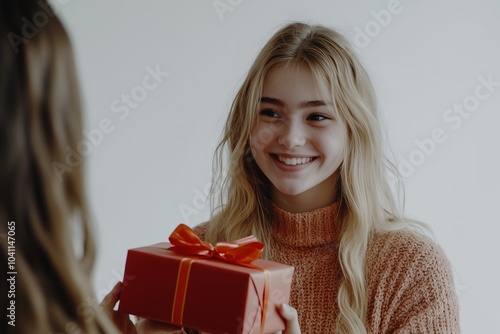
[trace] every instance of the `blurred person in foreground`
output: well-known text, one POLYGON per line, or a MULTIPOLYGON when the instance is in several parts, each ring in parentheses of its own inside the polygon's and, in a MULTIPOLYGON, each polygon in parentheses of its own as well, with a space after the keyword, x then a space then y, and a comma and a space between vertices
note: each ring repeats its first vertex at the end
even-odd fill
MULTIPOLYGON (((82 161, 68 156, 70 150, 82 150, 82 111, 78 84, 71 44, 67 33, 52 7, 44 0, 2 0, 0 8, 0 153, 2 160, 0 176, 0 263, 3 273, 9 272, 9 263, 18 274, 3 277, 0 287, 2 309, 7 312, 0 325, 0 333, 138 333, 128 316, 113 312, 113 308, 120 295, 121 282, 98 304, 91 283, 91 274, 96 254, 94 237, 85 192, 82 161)), ((140 322, 139 332, 148 331, 147 322, 140 322)))

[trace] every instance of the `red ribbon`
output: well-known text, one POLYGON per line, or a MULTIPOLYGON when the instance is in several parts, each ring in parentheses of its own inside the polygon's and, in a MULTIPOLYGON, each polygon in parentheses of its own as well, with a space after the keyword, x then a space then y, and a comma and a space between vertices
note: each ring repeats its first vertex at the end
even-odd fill
MULTIPOLYGON (((262 270, 265 275, 265 283, 263 295, 263 301, 261 317, 261 326, 260 331, 263 333, 268 302, 269 284, 269 272, 265 269, 259 268, 250 264, 261 256, 264 246, 253 235, 231 242, 219 242, 214 246, 207 242, 201 240, 191 228, 184 224, 180 224, 169 237, 169 241, 173 246, 168 248, 169 250, 188 255, 201 257, 206 259, 211 258, 217 258, 232 263, 262 270)), ((180 325, 182 324, 184 306, 191 264, 197 259, 184 258, 181 262, 179 269, 171 319, 172 323, 180 325)))
POLYGON ((261 256, 264 246, 262 243, 258 242, 254 236, 250 236, 231 242, 218 242, 214 248, 210 243, 202 241, 191 228, 181 223, 174 231, 169 238, 170 243, 175 246, 169 248, 169 250, 188 255, 195 255, 207 258, 215 257, 231 263, 242 264, 249 264, 261 256))

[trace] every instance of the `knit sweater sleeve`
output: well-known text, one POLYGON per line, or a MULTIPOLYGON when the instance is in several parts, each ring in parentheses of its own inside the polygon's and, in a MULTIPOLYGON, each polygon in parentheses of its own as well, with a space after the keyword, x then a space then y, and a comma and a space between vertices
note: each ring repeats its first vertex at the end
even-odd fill
POLYGON ((459 318, 459 309, 451 266, 443 250, 428 238, 414 233, 406 232, 391 232, 375 237, 368 250, 367 257, 367 285, 369 296, 369 308, 368 321, 373 333, 395 333, 399 334, 408 333, 460 333, 459 318))

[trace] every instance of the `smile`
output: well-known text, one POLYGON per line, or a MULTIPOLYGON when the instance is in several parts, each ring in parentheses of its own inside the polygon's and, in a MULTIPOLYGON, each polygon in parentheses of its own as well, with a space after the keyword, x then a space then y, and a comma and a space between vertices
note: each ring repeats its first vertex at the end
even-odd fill
POLYGON ((292 166, 298 165, 305 164, 313 160, 315 158, 309 157, 300 157, 288 158, 278 155, 277 156, 278 160, 283 163, 287 165, 292 166))

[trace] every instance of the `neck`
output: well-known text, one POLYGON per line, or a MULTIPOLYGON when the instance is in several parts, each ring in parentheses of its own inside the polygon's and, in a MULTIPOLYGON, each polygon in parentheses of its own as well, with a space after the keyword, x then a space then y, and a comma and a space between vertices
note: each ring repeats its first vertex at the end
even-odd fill
POLYGON ((339 174, 335 173, 328 178, 314 187, 296 195, 290 195, 282 193, 273 187, 272 192, 272 200, 277 206, 286 211, 292 213, 297 213, 308 212, 328 206, 337 200, 338 188, 337 182, 339 174))

